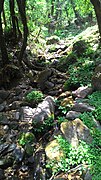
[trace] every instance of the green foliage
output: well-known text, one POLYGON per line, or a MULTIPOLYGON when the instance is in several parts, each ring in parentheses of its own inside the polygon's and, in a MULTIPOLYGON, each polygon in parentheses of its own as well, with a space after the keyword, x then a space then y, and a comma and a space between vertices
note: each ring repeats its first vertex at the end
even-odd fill
POLYGON ((87 127, 91 129, 95 127, 94 117, 91 112, 85 112, 82 114, 80 114, 79 118, 80 116, 80 118, 87 127))
MULTIPOLYGON (((89 151, 90 149, 89 144, 88 146, 85 142, 81 141, 80 142, 79 146, 76 148, 72 146, 68 143, 66 139, 65 139, 60 135, 59 135, 55 137, 57 140, 58 141, 60 150, 62 150, 64 155, 60 160, 56 161, 57 160, 49 161, 49 162, 47 167, 49 168, 53 168, 53 174, 59 172, 59 171, 63 171, 65 172, 70 170, 70 169, 75 167, 81 164, 86 164, 90 166, 91 164, 91 155, 89 151)), ((80 168, 82 168, 81 166, 80 168)))
POLYGON ((42 100, 44 96, 40 91, 34 91, 36 90, 32 91, 31 92, 27 94, 26 99, 28 102, 32 102, 33 101, 37 103, 41 101, 42 100))
POLYGON ((24 146, 25 145, 29 143, 33 143, 35 139, 35 138, 33 133, 27 132, 28 133, 24 133, 20 134, 18 141, 20 145, 24 146))
POLYGON ((37 123, 37 121, 33 120, 33 124, 34 130, 33 128, 34 132, 38 132, 39 133, 44 132, 49 130, 49 128, 53 127, 54 123, 54 114, 52 114, 46 119, 44 119, 42 123, 37 123))
POLYGON ((101 92, 99 91, 95 91, 97 92, 92 92, 94 93, 88 96, 89 100, 89 103, 94 106, 95 106, 95 111, 94 109, 93 114, 96 120, 101 121, 101 92))
POLYGON ((63 122, 67 121, 67 119, 63 116, 58 116, 57 118, 57 122, 59 125, 63 122))
POLYGON ((79 85, 84 86, 89 84, 90 86, 92 76, 93 74, 94 67, 94 63, 92 61, 91 62, 89 58, 86 58, 86 60, 83 56, 83 58, 79 58, 78 60, 79 61, 74 64, 69 66, 68 71, 69 75, 69 79, 65 82, 64 87, 65 91, 66 90, 70 89, 70 87, 75 86, 78 84, 79 85))
POLYGON ((92 92, 94 93, 88 96, 89 100, 89 103, 97 108, 100 106, 101 106, 101 91, 95 91, 97 92, 92 92))

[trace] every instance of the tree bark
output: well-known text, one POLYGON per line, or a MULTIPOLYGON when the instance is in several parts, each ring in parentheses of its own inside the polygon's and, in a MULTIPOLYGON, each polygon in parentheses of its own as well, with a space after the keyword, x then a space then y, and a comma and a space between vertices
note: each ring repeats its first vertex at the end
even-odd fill
POLYGON ((8 56, 5 42, 3 34, 2 23, 1 13, 2 13, 4 2, 4 0, 1 0, 0 3, 0 46, 2 58, 2 64, 4 68, 5 64, 9 63, 9 59, 8 56))
POLYGON ((27 41, 28 31, 27 21, 26 17, 26 13, 25 9, 26 5, 26 0, 16 0, 17 2, 18 7, 22 22, 23 26, 23 34, 24 32, 23 37, 23 42, 19 56, 19 61, 20 65, 22 65, 22 61, 23 55, 27 45, 27 41))
POLYGON ((10 0, 9 3, 10 7, 10 11, 12 22, 13 32, 13 36, 15 40, 17 39, 17 35, 16 26, 16 20, 15 16, 14 5, 15 5, 14 0, 10 0))
POLYGON ((99 0, 90 0, 94 7, 95 12, 97 20, 99 30, 100 38, 100 43, 101 41, 101 1, 99 0))

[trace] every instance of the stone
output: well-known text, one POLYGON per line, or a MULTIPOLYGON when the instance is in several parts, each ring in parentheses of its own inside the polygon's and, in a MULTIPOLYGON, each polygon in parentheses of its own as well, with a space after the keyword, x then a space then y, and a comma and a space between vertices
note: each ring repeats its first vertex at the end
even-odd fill
POLYGON ((84 112, 90 112, 95 110, 95 107, 89 105, 89 104, 81 102, 77 103, 77 101, 72 108, 71 110, 83 113, 84 112))
POLYGON ((70 111, 66 114, 66 118, 69 120, 73 120, 79 117, 81 113, 79 112, 74 111, 70 111))
POLYGON ((4 144, 0 144, 0 154, 1 154, 6 150, 8 149, 9 145, 10 144, 5 143, 4 144))
POLYGON ((5 179, 4 170, 2 169, 0 169, 0 179, 3 180, 5 179))
POLYGON ((99 91, 101 90, 101 64, 99 64, 95 69, 94 76, 93 74, 92 81, 92 86, 94 90, 99 91))
POLYGON ((47 40, 46 44, 49 45, 59 43, 59 37, 57 36, 50 36, 52 37, 48 37, 47 40))
POLYGON ((54 111, 55 109, 54 105, 55 105, 53 97, 49 96, 48 96, 42 101, 44 102, 40 103, 39 104, 35 110, 33 117, 33 124, 40 126, 44 121, 46 119, 52 115, 54 115, 54 111))
POLYGON ((7 99, 10 93, 9 91, 1 90, 0 91, 0 99, 4 100, 3 101, 7 99))
POLYGON ((20 147, 16 147, 14 151, 15 160, 18 162, 21 162, 23 160, 24 154, 24 149, 20 147))
POLYGON ((65 137, 69 142, 70 143, 74 146, 77 147, 79 143, 79 140, 82 140, 88 143, 91 143, 92 141, 92 136, 90 135, 90 131, 88 127, 85 125, 83 123, 79 118, 76 118, 76 119, 72 121, 64 122, 61 123, 61 128, 60 126, 61 131, 65 137))
POLYGON ((14 159, 12 156, 6 156, 0 159, 0 168, 5 169, 13 165, 14 159))
POLYGON ((87 86, 84 87, 80 87, 76 90, 72 92, 72 95, 75 97, 81 98, 85 98, 90 94, 91 94, 93 90, 91 90, 93 89, 87 86))
POLYGON ((0 104, 0 112, 1 112, 5 109, 5 105, 3 104, 4 103, 0 104))
POLYGON ((49 143, 47 145, 45 149, 46 156, 51 160, 60 160, 61 156, 62 158, 63 156, 64 155, 62 150, 60 150, 59 145, 57 141, 58 140, 54 140, 49 143))
POLYGON ((84 177, 84 180, 92 180, 92 175, 91 175, 89 170, 88 169, 84 177))
POLYGON ((35 112, 35 109, 32 108, 28 106, 23 106, 25 107, 21 107, 20 112, 21 117, 19 118, 23 121, 30 122, 32 122, 32 119, 35 112))
POLYGON ((74 101, 72 97, 73 96, 68 96, 70 97, 64 98, 61 102, 61 106, 67 107, 68 105, 70 107, 74 105, 74 101))

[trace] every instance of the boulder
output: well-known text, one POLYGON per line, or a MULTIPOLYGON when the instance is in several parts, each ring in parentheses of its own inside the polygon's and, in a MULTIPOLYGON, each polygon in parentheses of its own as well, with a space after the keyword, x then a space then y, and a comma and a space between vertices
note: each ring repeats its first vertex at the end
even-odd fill
POLYGON ((73 111, 82 112, 80 113, 86 112, 90 112, 96 109, 94 108, 96 107, 91 106, 87 103, 80 102, 76 102, 72 108, 73 111))
POLYGON ((94 76, 93 74, 92 81, 92 86, 94 90, 99 91, 101 90, 101 64, 99 64, 95 69, 94 76))
POLYGON ((34 114, 33 115, 33 127, 37 127, 36 128, 40 127, 41 129, 41 125, 44 124, 45 120, 49 118, 50 117, 54 118, 52 117, 54 117, 54 112, 55 108, 54 105, 55 105, 53 97, 49 96, 47 96, 42 103, 39 103, 39 104, 35 110, 34 114))
POLYGON ((74 111, 70 111, 66 114, 66 118, 69 120, 73 120, 77 118, 78 118, 81 113, 79 112, 74 111))
POLYGON ((60 160, 61 156, 62 158, 63 156, 64 155, 62 150, 60 150, 59 145, 57 141, 58 140, 54 140, 49 143, 47 145, 45 149, 46 156, 51 160, 60 160))
POLYGON ((74 146, 77 147, 79 143, 79 140, 82 140, 88 143, 91 143, 92 141, 92 136, 90 135, 90 131, 88 127, 84 125, 82 121, 78 118, 72 121, 64 122, 61 123, 61 130, 63 134, 65 137, 69 142, 70 143, 74 146))
POLYGON ((80 87, 76 90, 72 92, 73 96, 76 97, 81 98, 85 98, 90 94, 91 94, 93 90, 91 90, 93 89, 87 86, 84 87, 80 87))
POLYGON ((74 101, 72 97, 73 96, 68 96, 70 97, 64 98, 61 102, 61 106, 65 106, 63 107, 69 106, 70 107, 74 105, 74 101))

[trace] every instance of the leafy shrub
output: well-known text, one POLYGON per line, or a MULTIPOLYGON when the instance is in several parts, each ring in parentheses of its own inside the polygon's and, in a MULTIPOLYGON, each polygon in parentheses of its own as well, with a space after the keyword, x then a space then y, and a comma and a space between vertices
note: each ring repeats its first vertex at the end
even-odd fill
POLYGON ((69 65, 68 71, 69 75, 69 79, 65 82, 64 87, 65 90, 67 90, 71 88, 73 86, 79 86, 79 85, 83 86, 87 85, 91 83, 91 79, 93 74, 94 67, 94 63, 91 61, 90 61, 89 57, 88 59, 80 58, 76 63, 70 66, 69 65))
POLYGON ((101 106, 101 91, 98 91, 94 92, 90 95, 88 96, 89 100, 89 103, 97 108, 100 106, 101 106))
POLYGON ((43 99, 44 95, 39 91, 36 91, 35 90, 31 91, 31 92, 27 94, 26 99, 28 102, 32 102, 33 101, 37 103, 41 101, 43 99))
POLYGON ((101 122, 101 92, 99 91, 95 91, 97 92, 92 92, 94 93, 88 96, 89 100, 89 103, 94 106, 95 106, 95 111, 94 109, 93 114, 95 118, 95 119, 101 122))

